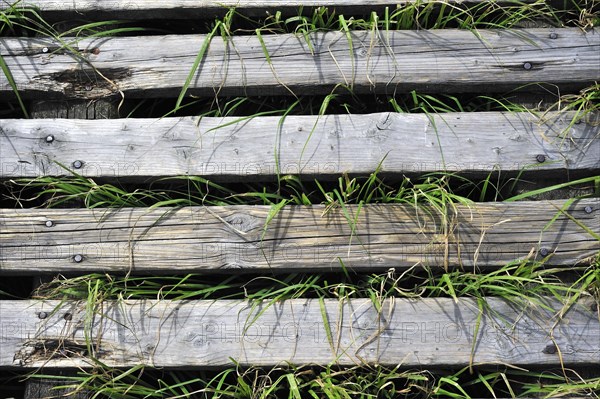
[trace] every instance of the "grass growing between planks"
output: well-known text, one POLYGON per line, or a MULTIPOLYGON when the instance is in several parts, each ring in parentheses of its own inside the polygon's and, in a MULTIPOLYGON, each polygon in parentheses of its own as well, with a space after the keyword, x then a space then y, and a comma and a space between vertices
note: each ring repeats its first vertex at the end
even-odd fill
MULTIPOLYGON (((103 300, 157 299, 164 300, 198 300, 238 299, 269 304, 292 298, 369 298, 378 309, 384 300, 392 298, 447 297, 475 297, 485 312, 485 297, 494 296, 518 303, 541 304, 540 299, 547 296, 558 299, 566 309, 579 299, 590 296, 600 303, 600 256, 591 266, 571 269, 571 273, 545 267, 543 262, 524 261, 487 273, 416 268, 397 274, 394 270, 381 274, 356 274, 345 269, 335 274, 313 274, 234 276, 208 276, 196 275, 153 277, 123 276, 96 274, 68 278, 60 276, 36 290, 35 297, 41 299, 77 300, 85 302, 90 316, 97 312, 103 300), (574 277, 574 281, 566 282, 563 276, 574 277)), ((95 366, 72 377, 64 377, 64 385, 93 393, 97 397, 136 398, 173 398, 186 397, 209 398, 352 398, 439 397, 466 398, 484 395, 526 395, 532 392, 550 397, 561 392, 590 395, 598 389, 598 378, 578 378, 561 370, 551 373, 508 369, 503 371, 474 369, 449 372, 393 369, 375 365, 350 368, 294 366, 263 369, 233 367, 215 372, 195 372, 161 371, 141 366, 125 370, 113 369, 94 359, 95 366)), ((392 185, 374 173, 367 178, 358 179, 345 176, 332 183, 305 184, 293 176, 285 176, 268 191, 246 186, 240 191, 196 177, 182 177, 183 187, 176 190, 123 190, 110 185, 98 185, 93 180, 75 176, 70 180, 49 178, 23 184, 22 190, 35 190, 48 201, 44 206, 61 205, 77 199, 89 207, 211 205, 261 203, 274 205, 281 202, 308 205, 320 203, 342 210, 345 204, 379 203, 448 204, 470 201, 467 197, 498 195, 492 178, 476 184, 461 178, 452 183, 450 177, 443 175, 414 180, 405 179, 392 185), (466 196, 454 194, 453 186, 470 195, 466 196)), ((573 183, 594 185, 597 195, 600 184, 600 177, 591 177, 573 183)), ((43 378, 43 372, 39 372, 31 378, 43 378)), ((551 191, 558 186, 541 190, 551 191)))
POLYGON ((341 273, 257 275, 207 275, 191 274, 183 276, 121 276, 105 274, 88 274, 76 277, 57 276, 54 280, 40 286, 34 294, 34 298, 40 299, 81 300, 88 301, 150 299, 180 300, 195 299, 243 299, 253 301, 277 301, 300 298, 324 298, 337 299, 370 298, 375 306, 379 308, 383 300, 388 298, 469 297, 482 299, 487 296, 501 297, 511 302, 536 301, 544 297, 552 297, 568 306, 581 297, 591 297, 600 303, 600 252, 597 259, 587 266, 573 267, 570 271, 571 282, 565 282, 563 277, 569 274, 563 269, 545 267, 544 261, 520 261, 486 273, 475 271, 469 272, 460 270, 450 271, 421 266, 398 272, 394 268, 379 274, 369 274, 353 272, 343 268, 341 273))
MULTIPOLYGON (((106 367, 101 361, 92 359, 94 366, 73 376, 61 377, 65 386, 89 392, 98 397, 125 398, 286 398, 416 398, 527 397, 533 393, 542 397, 555 397, 560 394, 575 394, 596 397, 600 381, 597 377, 584 377, 570 369, 537 371, 504 366, 491 369, 483 367, 446 372, 402 369, 401 364, 393 368, 376 365, 364 365, 348 368, 333 366, 303 366, 285 365, 272 368, 252 368, 232 367, 217 371, 162 371, 143 366, 122 370, 106 367)), ((120 277, 99 274, 67 279, 59 278, 37 290, 37 297, 45 299, 80 300, 93 309, 105 299, 168 299, 173 300, 196 299, 244 299, 253 302, 269 302, 295 298, 371 298, 375 306, 390 298, 449 297, 469 297, 482 298, 491 295, 521 304, 536 303, 536 298, 553 297, 568 307, 577 299, 590 296, 600 303, 600 255, 592 266, 577 268, 578 278, 567 284, 561 276, 564 270, 545 268, 542 262, 518 262, 488 274, 457 272, 445 273, 440 270, 411 269, 398 276, 393 269, 383 274, 356 274, 349 272, 325 275, 306 275, 258 276, 251 278, 236 276, 206 276, 196 275, 165 277, 120 277)), ((44 378, 43 372, 35 374, 31 378, 44 378)))
POLYGON ((97 183, 92 179, 77 175, 69 177, 43 177, 32 180, 15 179, 4 184, 7 189, 6 199, 11 201, 18 207, 36 205, 46 207, 54 207, 66 204, 76 204, 91 208, 186 206, 259 205, 275 205, 282 202, 292 205, 308 205, 323 204, 331 208, 338 208, 348 204, 390 203, 421 204, 428 204, 440 207, 454 203, 471 203, 470 199, 453 191, 452 185, 463 191, 474 192, 478 190, 475 184, 461 177, 441 174, 412 179, 406 177, 388 182, 377 171, 365 178, 343 176, 332 182, 304 182, 295 175, 283 175, 275 182, 268 184, 221 184, 196 176, 183 176, 163 182, 156 182, 157 189, 152 187, 135 189, 123 188, 107 183, 97 183))
POLYGON ((600 176, 592 176, 537 188, 523 192, 516 192, 514 187, 520 183, 526 184, 527 180, 518 177, 503 178, 499 173, 491 173, 482 181, 472 181, 462 176, 441 173, 413 178, 384 178, 376 171, 367 177, 352 177, 345 175, 333 181, 303 181, 296 175, 283 175, 274 183, 239 183, 233 184, 219 183, 197 176, 183 176, 146 185, 123 185, 99 182, 79 175, 60 177, 42 177, 34 179, 15 179, 3 183, 2 200, 16 208, 80 206, 92 209, 99 208, 188 206, 259 205, 274 205, 282 203, 289 205, 325 205, 329 208, 339 208, 349 204, 392 204, 432 205, 440 209, 449 205, 488 201, 514 201, 550 197, 557 191, 559 196, 570 189, 579 195, 575 198, 600 197, 600 176))
POLYGON ((588 398, 596 398, 600 383, 598 378, 583 378, 576 371, 568 370, 565 374, 558 371, 545 372, 525 371, 511 368, 496 370, 477 369, 473 375, 461 370, 453 374, 444 374, 415 370, 403 371, 397 368, 388 368, 381 366, 359 366, 351 368, 317 367, 279 367, 271 369, 250 368, 246 369, 234 367, 218 372, 167 372, 140 366, 127 371, 110 370, 92 375, 81 374, 73 377, 64 377, 64 386, 84 387, 96 397, 106 397, 127 399, 142 398, 258 398, 263 399, 272 398, 359 399, 412 398, 458 398, 463 399, 489 397, 524 397, 534 394, 542 398, 560 397, 564 395, 575 395, 588 398))
MULTIPOLYGON (((221 276, 186 275, 155 277, 122 276, 95 274, 67 278, 60 276, 36 290, 35 298, 84 301, 91 315, 97 313, 100 302, 107 300, 153 299, 168 300, 198 300, 238 299, 265 304, 295 298, 369 298, 378 309, 384 300, 393 298, 448 297, 476 297, 485 313, 485 297, 500 297, 519 304, 528 303, 539 304, 542 297, 551 297, 559 300, 566 309, 579 299, 590 296, 600 303, 600 255, 590 266, 573 268, 566 274, 564 270, 545 267, 544 262, 522 261, 488 273, 416 268, 400 273, 392 270, 382 274, 357 274, 342 268, 340 273, 316 274, 221 276), (565 276, 575 279, 567 283, 565 276)), ((275 398, 284 397, 349 398, 440 397, 467 398, 482 395, 519 395, 534 392, 550 397, 557 392, 592 394, 598 386, 598 378, 577 379, 573 376, 565 377, 565 372, 527 372, 518 369, 494 370, 449 371, 445 374, 435 371, 392 369, 374 365, 351 368, 293 366, 270 369, 244 369, 235 367, 215 372, 196 372, 160 371, 141 366, 125 370, 113 369, 94 359, 96 366, 73 377, 64 377, 64 384, 93 393, 99 397, 136 398, 171 398, 186 397, 209 398, 275 398)), ((448 176, 429 177, 419 181, 403 180, 396 185, 388 184, 375 173, 366 179, 341 178, 333 184, 315 184, 312 191, 295 177, 289 175, 273 186, 274 192, 258 191, 236 192, 229 188, 198 178, 182 178, 186 184, 182 198, 175 199, 169 190, 127 191, 95 184, 92 180, 74 176, 75 184, 50 180, 38 182, 44 195, 49 197, 49 206, 81 199, 88 207, 191 205, 192 199, 202 205, 214 205, 248 203, 277 204, 282 200, 298 204, 324 203, 339 209, 349 203, 393 202, 423 204, 439 201, 443 204, 469 201, 453 192, 448 176)), ((490 181, 478 186, 458 178, 459 186, 477 196, 496 189, 490 181)), ((575 182, 581 184, 600 185, 600 176, 575 182)), ((44 374, 40 371, 31 378, 42 378, 44 374)))

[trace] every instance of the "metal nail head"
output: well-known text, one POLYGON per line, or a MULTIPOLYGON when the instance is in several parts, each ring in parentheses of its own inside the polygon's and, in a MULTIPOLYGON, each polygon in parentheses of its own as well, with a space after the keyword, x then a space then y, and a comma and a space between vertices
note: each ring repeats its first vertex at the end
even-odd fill
POLYGON ((49 51, 48 47, 43 47, 42 50, 43 53, 47 53, 49 51))
POLYGON ((56 138, 52 135, 48 135, 47 137, 46 135, 45 141, 48 143, 52 143, 55 139, 56 138))
POLYGON ((541 248, 539 252, 540 254, 541 255, 545 257, 546 256, 550 253, 549 252, 547 248, 541 248))
POLYGON ((546 354, 555 354, 557 351, 556 345, 554 344, 548 344, 543 350, 542 352, 546 354))
POLYGON ((73 162, 72 165, 75 169, 79 169, 82 168, 83 164, 83 162, 79 160, 77 160, 73 162))
POLYGON ((73 256, 73 261, 77 263, 81 263, 84 259, 84 258, 81 254, 77 254, 73 256))
POLYGON ((591 206, 585 206, 584 211, 586 211, 584 212, 588 214, 592 213, 593 209, 591 206))
POLYGON ((553 39, 557 39, 558 38, 558 34, 555 32, 553 32, 549 34, 549 38, 555 40, 553 39))
POLYGON ((70 313, 65 313, 63 317, 65 321, 66 319, 67 321, 72 320, 72 314, 70 313))
POLYGON ((523 64, 523 68, 526 70, 530 70, 534 67, 533 66, 530 62, 526 62, 523 64))
POLYGON ((546 161, 546 158, 544 154, 538 154, 536 157, 537 162, 542 163, 546 161))
POLYGON ((48 315, 46 312, 41 311, 41 312, 38 313, 38 318, 41 319, 46 319, 48 315))
POLYGON ((54 222, 50 220, 48 220, 45 222, 45 226, 48 227, 52 227, 54 226, 54 222))

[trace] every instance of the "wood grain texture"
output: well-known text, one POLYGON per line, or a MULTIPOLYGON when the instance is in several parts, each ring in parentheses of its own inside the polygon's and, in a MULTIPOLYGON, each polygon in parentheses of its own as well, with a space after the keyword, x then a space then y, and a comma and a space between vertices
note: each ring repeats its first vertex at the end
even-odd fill
POLYGON ((278 173, 299 175, 304 178, 337 178, 343 173, 367 176, 380 166, 382 174, 416 174, 440 171, 459 172, 466 175, 484 177, 493 171, 500 171, 504 176, 524 172, 535 172, 537 178, 597 174, 600 170, 600 128, 595 120, 571 124, 573 114, 547 114, 542 121, 528 113, 452 113, 436 115, 381 113, 365 115, 289 116, 282 121, 279 117, 257 117, 252 119, 226 118, 188 118, 140 119, 89 121, 83 120, 0 120, 1 179, 69 174, 60 164, 85 177, 118 178, 135 181, 183 175, 199 175, 214 180, 273 180, 278 173), (83 166, 77 170, 73 166, 74 161, 81 161, 83 166))
POLYGON ((555 318, 563 304, 549 300, 542 300, 551 310, 529 303, 511 303, 492 297, 486 299, 489 309, 484 312, 477 333, 476 326, 479 312, 476 300, 463 298, 456 303, 451 298, 405 299, 385 300, 379 313, 369 299, 337 300, 297 299, 270 304, 231 300, 203 301, 147 301, 100 302, 92 314, 83 303, 48 301, 0 301, 0 367, 83 367, 92 365, 85 342, 85 330, 93 343, 93 356, 108 366, 123 367, 145 364, 157 367, 220 367, 233 365, 232 359, 244 366, 269 366, 286 364, 336 364, 349 366, 364 363, 409 367, 432 366, 464 366, 470 363, 471 348, 474 347, 473 364, 508 364, 526 366, 597 364, 600 360, 600 324, 597 312, 591 310, 593 300, 580 300, 561 319, 555 318), (332 340, 327 337, 325 323, 330 326, 332 340), (47 318, 39 319, 41 311, 47 318), (86 319, 92 321, 86 328, 86 319))
MULTIPOLYGON (((236 12, 246 15, 264 17, 267 11, 273 14, 278 11, 283 13, 296 15, 301 9, 305 12, 316 7, 323 6, 335 9, 337 13, 366 12, 382 9, 387 6, 392 10, 399 5, 415 3, 416 0, 265 0, 221 0, 217 1, 199 0, 83 0, 62 1, 58 0, 22 0, 17 4, 21 7, 35 7, 43 12, 44 17, 59 17, 64 18, 70 15, 104 18, 110 16, 121 18, 210 18, 224 14, 231 7, 235 7, 236 12)), ((483 3, 488 0, 445 0, 450 4, 463 4, 474 5, 483 3)), ((8 4, 0 3, 0 10, 8 9, 8 4)), ((512 2, 505 0, 495 0, 499 4, 512 2)), ((533 3, 535 0, 524 0, 519 3, 533 3)), ((431 0, 419 0, 423 5, 431 0)))
MULTIPOLYGON (((264 45, 270 56, 270 65, 257 35, 237 36, 225 41, 219 36, 214 38, 191 83, 189 93, 203 96, 226 95, 249 95, 298 94, 328 94, 338 85, 352 86, 354 93, 374 92, 391 94, 416 89, 423 92, 471 92, 483 90, 492 92, 540 82, 545 82, 561 86, 584 87, 600 79, 600 34, 593 30, 588 32, 575 28, 559 29, 485 30, 474 32, 454 29, 409 31, 352 32, 352 48, 344 32, 319 32, 310 35, 311 49, 304 37, 291 34, 263 35, 264 45)), ((51 39, 33 38, 0 38, 0 51, 11 71, 21 95, 25 97, 48 96, 61 96, 92 99, 123 93, 128 97, 161 97, 178 95, 188 76, 198 52, 206 39, 205 35, 171 35, 159 36, 107 38, 75 40, 63 38, 78 54, 73 54, 51 39)), ((0 93, 12 94, 12 90, 5 76, 0 76, 0 93)))
POLYGON ((0 273, 13 274, 88 272, 97 271, 151 273, 209 272, 213 271, 250 272, 331 271, 340 270, 340 260, 349 269, 370 271, 421 265, 470 269, 502 266, 515 260, 548 258, 546 265, 568 265, 589 262, 600 250, 600 243, 592 234, 600 235, 600 198, 576 201, 566 208, 566 201, 552 201, 505 203, 480 203, 449 210, 446 219, 432 209, 407 205, 367 205, 358 212, 356 207, 349 206, 348 211, 356 221, 354 233, 342 210, 334 209, 323 215, 324 207, 286 206, 264 227, 271 208, 267 206, 192 207, 176 209, 144 208, 86 210, 82 209, 0 209, 0 273))

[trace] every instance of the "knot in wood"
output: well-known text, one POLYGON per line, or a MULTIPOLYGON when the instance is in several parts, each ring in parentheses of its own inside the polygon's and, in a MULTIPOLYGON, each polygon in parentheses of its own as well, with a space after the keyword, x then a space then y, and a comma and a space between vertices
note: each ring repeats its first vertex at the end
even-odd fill
POLYGON ((389 128, 392 123, 393 119, 391 113, 388 113, 384 115, 377 121, 376 126, 378 130, 384 130, 389 128))
POLYGON ((259 225, 258 220, 256 217, 247 214, 241 213, 235 213, 224 218, 225 221, 234 229, 239 232, 247 233, 259 225))
POLYGON ((365 133, 366 138, 375 142, 379 142, 384 141, 388 138, 389 134, 389 130, 382 129, 377 126, 373 128, 369 128, 365 133))
POLYGON ((555 344, 551 343, 551 344, 546 345, 546 347, 541 351, 545 354, 556 354, 557 352, 557 348, 555 344))

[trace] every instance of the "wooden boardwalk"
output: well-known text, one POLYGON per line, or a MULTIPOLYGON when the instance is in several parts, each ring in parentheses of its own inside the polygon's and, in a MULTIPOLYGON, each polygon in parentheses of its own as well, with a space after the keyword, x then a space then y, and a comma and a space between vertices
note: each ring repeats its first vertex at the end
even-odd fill
POLYGON ((411 267, 415 265, 474 269, 500 267, 516 260, 546 260, 547 265, 589 264, 600 249, 600 198, 569 203, 564 201, 517 203, 482 203, 469 206, 449 206, 445 214, 431 207, 406 205, 368 205, 359 209, 355 206, 326 211, 324 206, 286 206, 273 217, 269 206, 240 206, 167 209, 126 208, 120 209, 47 209, 0 210, 0 236, 2 240, 0 259, 0 274, 29 273, 34 262, 37 272, 64 273, 97 271, 132 273, 209 272, 230 270, 251 272, 262 271, 338 271, 342 262, 350 270, 369 271, 411 267))
POLYGON ((132 301, 99 303, 91 315, 87 303, 63 303, 56 301, 0 301, 0 326, 6 335, 0 343, 0 367, 89 367, 93 358, 113 367, 129 367, 141 364, 173 368, 220 367, 233 365, 232 358, 241 366, 269 366, 291 364, 331 364, 351 366, 366 363, 405 367, 460 366, 467 364, 507 364, 523 366, 599 364, 600 356, 600 323, 591 307, 593 301, 577 301, 560 319, 555 316, 563 310, 563 304, 547 299, 537 304, 505 301, 495 298, 486 298, 488 308, 481 316, 476 299, 429 298, 416 300, 400 299, 382 301, 379 312, 369 299, 335 300, 298 299, 274 303, 226 300, 210 301, 132 301))
MULTIPOLYGON (((587 15, 573 2, 579 16, 557 9, 556 19, 574 18, 553 28, 533 15, 562 2, 461 0, 434 1, 344 0, 232 0, 210 1, 180 0, 26 0, 0 3, 0 12, 35 11, 50 22, 84 20, 131 19, 144 26, 159 22, 175 30, 125 32, 115 37, 103 36, 101 24, 96 38, 72 37, 74 30, 55 39, 8 29, 0 37, 0 61, 11 74, 0 73, 0 97, 15 106, 14 85, 35 119, 18 119, 18 110, 0 120, 0 184, 72 175, 129 189, 146 188, 151 183, 170 184, 180 177, 197 176, 227 185, 272 183, 285 174, 332 186, 340 176, 364 177, 376 171, 385 182, 408 178, 413 182, 437 172, 480 182, 481 198, 508 179, 543 185, 549 180, 593 179, 585 197, 547 201, 477 202, 441 206, 407 203, 333 206, 261 205, 70 209, 0 208, 0 279, 46 281, 52 276, 79 276, 89 273, 138 277, 195 274, 210 279, 238 274, 281 277, 295 273, 366 276, 391 270, 425 272, 447 278, 454 271, 485 274, 511 264, 542 266, 569 282, 599 268, 600 244, 600 113, 586 113, 594 99, 587 90, 600 81, 600 34, 585 23, 587 15), (320 104, 299 115, 246 117, 241 108, 228 117, 198 117, 191 108, 182 109, 177 117, 161 117, 158 110, 142 118, 120 118, 118 104, 174 104, 190 77, 186 99, 229 101, 228 96, 280 99, 308 98, 320 104), (363 113, 334 114, 318 111, 325 95, 393 100, 413 93, 416 108, 418 95, 454 99, 459 110, 474 98, 529 96, 542 110, 511 112, 511 103, 492 112, 402 113, 380 104, 365 106, 363 113), (322 6, 329 6, 333 18, 356 27, 354 18, 380 18, 404 7, 415 7, 415 30, 399 30, 380 24, 369 30, 317 30, 306 35, 264 28, 259 35, 247 18, 283 23, 291 32, 300 15, 310 17, 322 6), (440 18, 462 10, 466 19, 487 7, 498 13, 531 4, 508 29, 460 29, 462 17, 452 21, 447 29, 421 29, 421 19, 440 18), (237 11, 234 35, 208 35, 215 18, 222 18, 231 6, 237 11), (564 99, 544 113, 545 102, 554 92, 578 99, 566 113, 564 99), (435 13, 422 18, 418 13, 426 9, 435 13), (196 59, 204 44, 207 50, 201 60, 196 59)), ((140 365, 166 370, 221 370, 226 367, 349 366, 362 365, 453 372, 474 365, 483 370, 522 367, 528 370, 586 370, 594 378, 600 359, 600 323, 597 292, 547 293, 530 301, 489 296, 485 287, 477 288, 483 297, 399 298, 300 298, 269 302, 223 299, 137 300, 91 297, 86 301, 9 298, 0 288, 0 371, 24 373, 43 368, 49 375, 70 368, 105 370, 99 366, 130 368, 140 365)), ((28 383, 25 399, 38 399, 53 394, 28 383)))
POLYGON ((572 125, 573 113, 537 116, 527 113, 481 113, 449 113, 433 115, 385 113, 365 115, 336 115, 240 118, 183 118, 94 120, 0 120, 0 145, 3 162, 0 179, 69 174, 69 170, 86 177, 118 178, 137 181, 182 175, 200 175, 210 179, 236 181, 240 176, 252 180, 274 179, 278 174, 293 174, 308 178, 336 178, 343 173, 366 176, 379 167, 382 173, 399 175, 428 173, 442 171, 463 173, 473 177, 484 177, 494 171, 515 175, 523 171, 543 176, 589 175, 600 168, 600 137, 596 120, 590 119, 572 125))
MULTIPOLYGON (((391 95, 416 89, 425 92, 496 92, 541 82, 562 87, 581 88, 600 80, 599 59, 600 35, 574 28, 559 29, 483 30, 475 32, 451 29, 411 31, 353 31, 350 40, 344 32, 319 32, 310 34, 307 39, 300 35, 289 34, 256 36, 234 36, 225 40, 218 36, 213 39, 189 87, 189 95, 245 95, 328 94, 341 85, 351 89, 353 93, 386 93, 391 95)), ((81 39, 64 37, 61 42, 40 38, 0 38, 0 50, 22 96, 31 98, 64 96, 89 99, 100 98, 121 93, 130 98, 164 97, 178 94, 191 71, 199 50, 207 39, 207 35, 170 35, 158 36, 81 39)), ((13 90, 5 77, 0 75, 0 93, 11 94, 13 90)))

